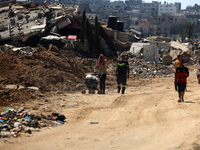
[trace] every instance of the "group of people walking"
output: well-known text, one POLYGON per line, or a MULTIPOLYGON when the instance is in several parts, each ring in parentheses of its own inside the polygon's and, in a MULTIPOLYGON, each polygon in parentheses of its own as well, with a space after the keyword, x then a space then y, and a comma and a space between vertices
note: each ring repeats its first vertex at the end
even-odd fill
MULTIPOLYGON (((125 92, 127 79, 129 79, 129 66, 128 62, 125 58, 125 55, 122 55, 121 61, 120 59, 117 64, 117 68, 115 74, 115 75, 117 79, 117 85, 118 89, 117 91, 119 94, 121 90, 123 95, 125 92)), ((108 58, 101 54, 98 59, 94 70, 95 74, 98 70, 98 72, 100 75, 100 92, 101 94, 105 94, 105 88, 106 72, 107 72, 106 70, 107 66, 108 58)))
MULTIPOLYGON (((178 54, 177 59, 174 64, 175 74, 175 79, 174 83, 175 87, 175 90, 178 91, 179 98, 178 102, 184 102, 184 96, 186 89, 187 81, 188 75, 189 77, 189 72, 188 68, 184 66, 184 61, 181 57, 181 55, 179 55, 178 54)), ((200 60, 199 60, 196 66, 197 66, 197 70, 196 73, 198 82, 200 85, 200 60)))
MULTIPOLYGON (((184 65, 185 61, 181 58, 181 55, 179 55, 178 54, 177 59, 174 64, 175 74, 175 79, 174 83, 175 87, 175 90, 178 91, 178 95, 179 99, 178 102, 184 102, 184 97, 187 83, 187 79, 189 76, 189 71, 187 67, 185 66, 184 65)), ((115 74, 117 81, 117 92, 120 93, 120 91, 123 95, 125 92, 127 79, 129 79, 129 64, 127 60, 124 58, 126 58, 125 55, 122 55, 121 59, 117 62, 117 68, 115 74)), ((98 69, 98 73, 101 74, 100 79, 100 93, 105 94, 105 84, 107 68, 107 62, 110 60, 102 54, 98 58, 94 71, 96 73, 98 69)), ((197 66, 197 73, 196 71, 198 83, 200 84, 200 61, 199 59, 197 66)))

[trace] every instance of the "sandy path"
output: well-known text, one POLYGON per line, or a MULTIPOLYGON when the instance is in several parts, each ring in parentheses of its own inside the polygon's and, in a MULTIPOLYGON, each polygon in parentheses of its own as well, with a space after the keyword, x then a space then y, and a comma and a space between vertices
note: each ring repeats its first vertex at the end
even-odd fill
POLYGON ((158 79, 148 79, 144 81, 144 83, 136 81, 129 81, 129 86, 125 95, 118 94, 114 89, 108 90, 106 95, 82 95, 78 93, 74 94, 68 94, 67 97, 78 104, 77 108, 66 108, 62 113, 66 115, 68 119, 68 123, 65 125, 50 129, 44 129, 39 133, 35 133, 30 137, 23 137, 15 139, 14 138, 10 139, 10 143, 4 143, 0 140, 0 150, 6 149, 25 150, 61 150, 65 149, 70 150, 105 150, 109 149, 126 150, 175 150, 179 149, 183 150, 192 148, 192 143, 200 141, 200 93, 200 85, 197 84, 195 76, 190 76, 184 103, 178 103, 178 94, 174 91, 173 80, 172 78, 158 79), (98 122, 98 124, 90 124, 90 122, 98 122))

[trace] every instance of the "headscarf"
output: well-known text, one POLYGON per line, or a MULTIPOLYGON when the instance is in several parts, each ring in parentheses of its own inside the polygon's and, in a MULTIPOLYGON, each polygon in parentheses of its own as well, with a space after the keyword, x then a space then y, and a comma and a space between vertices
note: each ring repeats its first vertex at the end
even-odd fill
MULTIPOLYGON (((103 56, 99 56, 98 60, 97 61, 96 66, 99 67, 101 58, 103 56)), ((105 59, 103 59, 102 66, 102 67, 106 68, 106 63, 105 59)))

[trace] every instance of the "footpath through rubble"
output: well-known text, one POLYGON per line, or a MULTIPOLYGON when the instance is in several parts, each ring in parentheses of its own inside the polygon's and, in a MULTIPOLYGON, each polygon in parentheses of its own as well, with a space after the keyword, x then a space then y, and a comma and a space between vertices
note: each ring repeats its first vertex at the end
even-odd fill
MULTIPOLYGON (((43 47, 29 48, 18 49, 15 51, 7 46, 2 47, 5 50, 0 52, 0 110, 4 110, 0 115, 0 125, 1 137, 5 139, 12 136, 17 137, 23 135, 27 136, 34 131, 40 131, 41 128, 46 127, 52 127, 64 123, 65 116, 64 116, 56 112, 62 108, 67 107, 67 104, 63 104, 61 101, 66 102, 66 100, 62 100, 54 103, 46 98, 51 96, 54 93, 72 92, 79 91, 85 86, 84 83, 86 74, 92 73, 97 60, 93 58, 86 58, 76 57, 73 51, 67 50, 59 50, 56 46, 50 45, 48 50, 43 47), (26 112, 24 108, 16 109, 20 107, 27 107, 31 112, 26 112), (45 116, 40 113, 51 113, 51 115, 45 116), (37 110, 37 114, 31 111, 37 110)), ((161 77, 173 73, 172 67, 159 65, 160 64, 151 63, 135 57, 131 57, 129 61, 131 73, 131 78, 152 78, 161 77)), ((108 74, 106 82, 107 89, 110 85, 113 89, 116 85, 115 70, 116 70, 117 60, 110 60, 108 64, 108 74)))

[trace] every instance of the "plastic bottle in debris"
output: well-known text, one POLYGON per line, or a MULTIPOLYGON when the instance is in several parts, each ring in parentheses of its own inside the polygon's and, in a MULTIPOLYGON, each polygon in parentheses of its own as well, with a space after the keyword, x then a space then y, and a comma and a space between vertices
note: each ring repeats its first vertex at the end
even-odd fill
POLYGON ((20 122, 15 122, 14 124, 14 128, 18 128, 20 124, 20 122))
POLYGON ((18 111, 19 113, 23 111, 25 109, 22 107, 18 109, 18 111))

